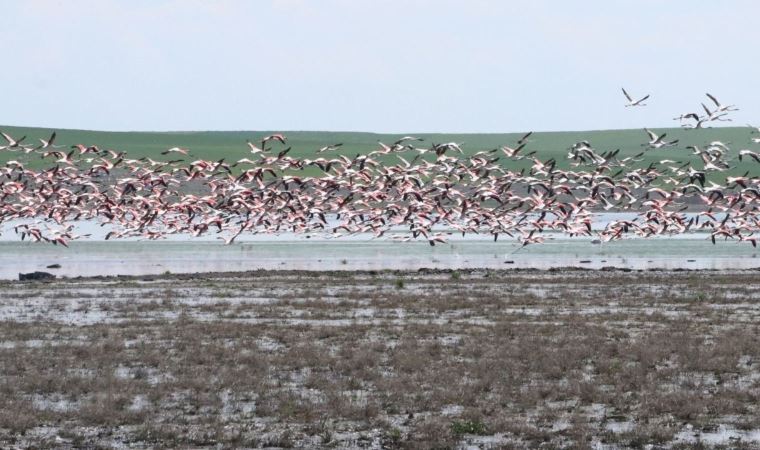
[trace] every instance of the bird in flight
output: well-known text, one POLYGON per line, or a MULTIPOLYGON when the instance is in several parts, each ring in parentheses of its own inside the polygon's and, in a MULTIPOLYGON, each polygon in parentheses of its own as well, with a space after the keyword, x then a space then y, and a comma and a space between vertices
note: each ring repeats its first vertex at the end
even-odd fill
POLYGON ((176 147, 172 147, 160 153, 163 155, 166 155, 172 153, 179 153, 184 155, 188 155, 189 150, 185 148, 176 147))
POLYGON ((670 142, 665 141, 666 133, 661 134, 663 135, 658 135, 650 130, 645 128, 646 133, 650 136, 650 141, 646 144, 641 144, 644 146, 648 146, 656 149, 664 147, 675 146, 679 142, 677 139, 670 142))
POLYGON ((624 106, 628 107, 637 106, 644 106, 647 104, 643 103, 643 102, 651 96, 649 94, 637 100, 634 100, 624 88, 621 88, 622 91, 628 101, 628 103, 624 106))
POLYGON ((717 98, 709 93, 706 93, 706 95, 716 106, 716 112, 723 112, 738 111, 738 107, 737 109, 735 105, 722 105, 717 99, 717 98))

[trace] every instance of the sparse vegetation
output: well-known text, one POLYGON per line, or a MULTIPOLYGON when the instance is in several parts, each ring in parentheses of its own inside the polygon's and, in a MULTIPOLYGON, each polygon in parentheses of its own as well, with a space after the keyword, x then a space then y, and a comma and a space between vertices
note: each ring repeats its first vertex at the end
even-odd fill
POLYGON ((592 446, 693 448, 723 432, 726 447, 752 448, 760 443, 751 440, 760 428, 760 357, 757 297, 760 286, 753 284, 755 273, 631 272, 462 271, 459 279, 450 272, 401 273, 397 272, 341 273, 258 272, 254 275, 156 276, 147 281, 130 278, 68 280, 51 283, 5 283, 0 288, 0 446, 143 447, 325 447, 450 448, 465 443, 473 446, 579 448, 592 446))
POLYGON ((484 435, 488 432, 485 424, 477 420, 465 420, 463 421, 456 421, 452 423, 451 428, 452 432, 457 436, 461 436, 466 434, 479 435, 484 435))

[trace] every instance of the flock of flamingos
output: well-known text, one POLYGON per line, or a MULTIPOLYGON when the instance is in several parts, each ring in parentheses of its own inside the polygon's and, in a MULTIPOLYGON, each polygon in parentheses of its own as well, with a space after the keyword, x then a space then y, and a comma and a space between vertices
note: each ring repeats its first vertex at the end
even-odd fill
MULTIPOLYGON (((161 153, 171 161, 156 161, 149 157, 132 160, 123 152, 81 144, 68 148, 54 144, 56 134, 34 146, 2 132, 5 142, 0 151, 36 155, 52 163, 44 170, 31 170, 16 158, 0 168, 0 227, 9 223, 21 239, 67 246, 68 242, 85 236, 75 235, 75 221, 94 221, 109 228, 105 239, 134 236, 156 240, 172 234, 200 235, 213 234, 229 245, 243 233, 320 233, 332 236, 370 233, 396 240, 426 239, 432 245, 445 242, 452 233, 475 233, 516 238, 523 246, 543 242, 547 232, 559 232, 571 236, 592 236, 601 241, 617 240, 632 234, 645 237, 703 230, 713 239, 729 239, 757 244, 755 232, 759 230, 760 179, 746 176, 716 176, 711 173, 727 171, 735 159, 760 161, 760 153, 745 149, 732 156, 727 143, 716 141, 682 149, 664 136, 645 129, 648 139, 641 154, 624 156, 617 151, 598 151, 586 140, 571 146, 568 155, 571 170, 561 170, 554 159, 542 160, 530 148, 530 132, 513 144, 465 156, 459 143, 427 143, 409 135, 389 144, 378 143, 377 150, 353 157, 335 154, 341 143, 318 149, 312 159, 290 157, 286 137, 277 133, 247 146, 245 159, 191 160, 188 149, 173 147, 161 153), (591 229, 596 212, 607 211, 637 211, 636 219, 611 221, 602 230, 591 229), (650 148, 674 147, 674 158, 636 167, 650 148), (697 164, 675 162, 688 153, 698 154, 697 164)), ((707 94, 714 107, 702 104, 704 113, 686 113, 677 118, 684 127, 699 128, 713 121, 725 121, 736 107, 721 104, 714 96, 707 94)), ((624 90, 629 106, 642 106, 647 97, 635 100, 624 90)))

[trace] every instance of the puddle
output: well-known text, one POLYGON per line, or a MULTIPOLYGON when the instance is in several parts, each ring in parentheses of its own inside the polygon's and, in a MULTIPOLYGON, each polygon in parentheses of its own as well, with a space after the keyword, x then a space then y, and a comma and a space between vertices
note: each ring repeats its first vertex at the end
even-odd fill
POLYGON ((687 443, 691 444, 700 442, 701 443, 711 445, 725 445, 738 444, 739 442, 750 443, 760 443, 760 429, 750 430, 739 430, 730 426, 720 425, 713 431, 705 431, 695 430, 688 426, 687 429, 677 433, 674 439, 677 442, 687 443))

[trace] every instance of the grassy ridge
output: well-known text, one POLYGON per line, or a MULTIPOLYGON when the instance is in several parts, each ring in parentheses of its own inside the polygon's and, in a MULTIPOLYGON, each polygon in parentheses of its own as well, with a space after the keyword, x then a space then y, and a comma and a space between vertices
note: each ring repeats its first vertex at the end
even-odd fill
MULTIPOLYGON (((167 160, 160 152, 174 146, 190 148, 192 157, 213 160, 224 158, 230 162, 250 155, 245 144, 246 139, 257 143, 263 136, 274 133, 268 131, 141 132, 112 132, 77 130, 57 130, 56 144, 69 146, 74 144, 97 145, 102 148, 126 151, 131 158, 150 157, 156 160, 167 160)), ((641 152, 649 138, 642 129, 619 130, 555 132, 536 132, 523 152, 537 151, 536 156, 543 160, 555 158, 560 168, 568 168, 567 150, 572 144, 587 139, 598 152, 620 148, 620 156, 634 155, 641 152)), ((647 151, 645 158, 637 167, 665 158, 680 161, 694 161, 696 167, 701 167, 701 162, 684 148, 689 145, 703 146, 718 139, 731 147, 729 159, 734 159, 741 148, 760 149, 760 145, 751 143, 751 129, 747 127, 723 127, 710 129, 688 130, 678 128, 652 129, 657 133, 667 132, 669 139, 680 139, 678 147, 647 151)), ((403 135, 354 132, 284 131, 292 148, 290 157, 314 157, 316 149, 329 144, 344 143, 340 151, 322 153, 326 157, 339 154, 352 156, 378 149, 377 142, 391 143, 403 135)), ((449 134, 409 133, 425 140, 421 145, 446 142, 464 143, 463 148, 468 155, 503 145, 514 145, 523 133, 475 134, 449 134)), ((0 126, 1 130, 16 138, 26 135, 25 143, 37 143, 38 138, 47 139, 54 130, 47 128, 0 126)), ((0 151, 0 164, 12 159, 21 160, 31 169, 52 165, 52 159, 44 161, 37 157, 16 152, 0 151)), ((752 160, 741 163, 737 159, 728 174, 743 173, 748 170, 760 173, 752 160)), ((509 162, 519 168, 528 164, 509 162)))

